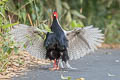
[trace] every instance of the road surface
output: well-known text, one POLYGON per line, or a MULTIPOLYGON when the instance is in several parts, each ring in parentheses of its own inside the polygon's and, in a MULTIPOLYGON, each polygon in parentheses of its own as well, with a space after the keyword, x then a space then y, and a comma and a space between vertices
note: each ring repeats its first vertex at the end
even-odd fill
POLYGON ((42 66, 32 67, 31 66, 30 71, 25 72, 25 75, 24 75, 17 77, 12 78, 12 80, 61 80, 61 75, 65 76, 63 77, 69 76, 73 79, 70 80, 76 80, 78 78, 85 78, 85 80, 120 80, 120 49, 101 49, 96 51, 94 52, 96 53, 92 53, 78 60, 70 61, 71 66, 77 68, 77 70, 63 69, 65 70, 55 71, 49 71, 49 69, 47 69, 51 66, 42 66))

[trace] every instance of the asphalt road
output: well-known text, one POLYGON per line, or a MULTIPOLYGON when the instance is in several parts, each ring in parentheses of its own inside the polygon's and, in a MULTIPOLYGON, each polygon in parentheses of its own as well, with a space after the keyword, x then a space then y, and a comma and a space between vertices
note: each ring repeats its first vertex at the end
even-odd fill
POLYGON ((30 71, 25 72, 25 75, 17 77, 12 78, 12 80, 61 80, 61 74, 66 77, 66 76, 70 76, 73 78, 70 80, 77 80, 75 79, 80 78, 82 77, 86 79, 84 80, 120 80, 120 49, 99 49, 101 50, 97 50, 96 52, 86 56, 78 60, 70 61, 71 66, 77 68, 77 70, 63 69, 65 70, 55 71, 49 71, 48 67, 51 67, 49 66, 42 66, 32 67, 31 66, 30 71))

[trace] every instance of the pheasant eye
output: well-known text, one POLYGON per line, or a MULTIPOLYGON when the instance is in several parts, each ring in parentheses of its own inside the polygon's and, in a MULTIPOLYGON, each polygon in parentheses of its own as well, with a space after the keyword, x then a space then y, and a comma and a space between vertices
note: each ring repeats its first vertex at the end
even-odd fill
POLYGON ((56 16, 56 14, 53 15, 56 16))
POLYGON ((58 17, 58 16, 57 12, 53 12, 53 17, 59 18, 58 17))

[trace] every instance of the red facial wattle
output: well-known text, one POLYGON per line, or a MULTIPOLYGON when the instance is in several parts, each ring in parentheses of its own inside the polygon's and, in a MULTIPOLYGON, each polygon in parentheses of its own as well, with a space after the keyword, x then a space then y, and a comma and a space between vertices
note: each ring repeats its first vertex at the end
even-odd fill
POLYGON ((56 17, 57 20, 58 17, 58 13, 57 12, 53 12, 53 17, 56 17))

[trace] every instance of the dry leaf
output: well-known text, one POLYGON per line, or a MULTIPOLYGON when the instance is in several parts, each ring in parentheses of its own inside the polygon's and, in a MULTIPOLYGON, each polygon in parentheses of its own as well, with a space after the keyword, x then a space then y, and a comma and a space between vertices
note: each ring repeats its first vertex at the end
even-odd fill
POLYGON ((109 78, 110 77, 112 77, 117 76, 110 73, 108 73, 109 78))
POLYGON ((116 63, 120 62, 119 60, 115 60, 115 62, 118 62, 116 63))
POLYGON ((85 80, 85 78, 77 78, 79 79, 75 79, 78 80, 85 80))
POLYGON ((31 56, 29 53, 25 52, 21 52, 18 54, 12 54, 9 59, 9 64, 8 62, 6 71, 0 73, 0 80, 7 80, 14 76, 23 75, 23 73, 22 72, 26 70, 27 70, 30 65, 34 66, 38 65, 42 65, 45 64, 43 65, 50 63, 49 61, 48 61, 37 59, 36 58, 31 56), (20 65, 19 62, 20 61, 24 62, 25 63, 20 65))

